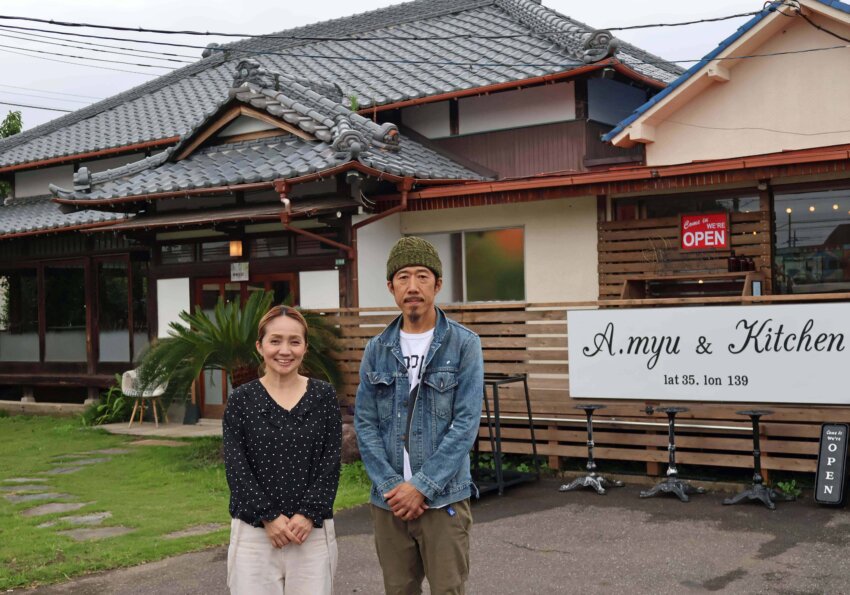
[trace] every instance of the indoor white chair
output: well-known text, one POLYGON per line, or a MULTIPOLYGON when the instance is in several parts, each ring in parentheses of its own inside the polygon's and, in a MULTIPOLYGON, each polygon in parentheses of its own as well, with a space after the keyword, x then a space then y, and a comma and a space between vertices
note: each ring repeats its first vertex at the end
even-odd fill
MULTIPOLYGON (((136 369, 123 372, 121 390, 124 395, 135 400, 128 428, 132 425, 137 411, 139 412, 138 419, 140 425, 143 421, 143 417, 147 402, 149 401, 153 412, 156 427, 158 427, 158 419, 157 406, 162 407, 159 398, 166 391, 167 383, 164 383, 151 389, 143 391, 139 389, 137 371, 136 369)), ((168 423, 167 413, 163 408, 164 423, 168 423)))

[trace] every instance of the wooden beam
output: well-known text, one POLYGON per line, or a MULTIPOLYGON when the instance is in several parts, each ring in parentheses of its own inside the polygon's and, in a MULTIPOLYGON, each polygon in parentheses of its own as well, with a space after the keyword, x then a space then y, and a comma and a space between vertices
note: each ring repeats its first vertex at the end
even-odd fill
POLYGON ((651 143, 655 141, 655 126, 643 123, 635 123, 628 127, 630 140, 643 143, 651 143))
POLYGON ((305 140, 316 140, 312 136, 302 130, 266 113, 246 105, 235 105, 227 109, 219 118, 209 123, 178 155, 175 161, 181 161, 189 156, 214 135, 240 116, 247 116, 264 122, 273 126, 278 129, 294 135, 305 140))
POLYGON ((712 64, 707 67, 706 74, 707 78, 714 82, 727 82, 731 79, 731 74, 729 69, 719 64, 712 64))

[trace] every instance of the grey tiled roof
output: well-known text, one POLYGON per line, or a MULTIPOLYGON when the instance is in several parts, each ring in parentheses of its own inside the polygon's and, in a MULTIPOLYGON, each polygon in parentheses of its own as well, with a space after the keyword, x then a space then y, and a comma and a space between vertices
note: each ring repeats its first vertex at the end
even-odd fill
POLYGON ((22 199, 16 199, 7 204, 0 203, 0 236, 8 236, 23 233, 37 231, 61 230, 65 228, 120 220, 128 218, 127 214, 92 211, 83 211, 67 214, 60 213, 59 206, 51 201, 51 195, 22 199))
MULTIPOLYGON (((218 186, 260 182, 296 177, 328 169, 350 161, 347 153, 341 154, 326 142, 306 141, 293 135, 284 135, 275 137, 207 147, 180 161, 165 161, 171 149, 156 156, 113 170, 92 175, 92 191, 71 191, 52 186, 51 189, 58 198, 84 201, 89 200, 108 199, 145 194, 209 188, 218 186)), ((358 160, 368 166, 390 174, 423 178, 458 179, 482 179, 479 175, 453 162, 447 158, 406 138, 401 138, 398 151, 372 148, 360 154, 358 160)))
MULTIPOLYGON (((370 40, 321 40, 253 38, 228 45, 227 61, 221 52, 125 92, 9 138, 0 142, 0 167, 163 139, 185 134, 212 113, 224 98, 238 60, 250 56, 271 70, 321 82, 327 86, 337 85, 343 96, 355 96, 361 108, 571 70, 602 53, 588 52, 587 43, 605 41, 605 35, 593 37, 589 28, 529 0, 417 0, 345 18, 318 23, 275 34, 296 37, 326 37, 368 36, 370 40), (519 35, 523 37, 497 39, 456 37, 439 40, 413 40, 409 38, 465 35, 519 35)), ((621 42, 615 55, 640 73, 665 84, 682 73, 679 68, 621 42)))
POLYGON ((292 79, 263 68, 255 60, 244 60, 239 63, 229 96, 207 119, 183 137, 180 143, 153 156, 114 169, 92 174, 84 166, 74 174, 73 189, 66 189, 50 184, 50 191, 60 199, 83 201, 109 199, 287 179, 327 170, 355 161, 384 173, 421 179, 481 180, 481 176, 428 147, 400 135, 397 126, 391 123, 379 124, 352 111, 314 90, 319 88, 339 99, 332 88, 292 79), (197 149, 184 159, 177 158, 197 135, 207 130, 220 113, 240 101, 313 135, 315 141, 285 132, 269 138, 227 143, 197 149))

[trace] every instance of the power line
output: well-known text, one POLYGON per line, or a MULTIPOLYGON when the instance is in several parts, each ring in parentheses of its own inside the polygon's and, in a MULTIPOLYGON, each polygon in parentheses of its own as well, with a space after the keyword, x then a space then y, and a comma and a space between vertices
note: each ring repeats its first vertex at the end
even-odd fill
POLYGON ((719 127, 687 123, 674 120, 667 120, 668 122, 683 126, 709 130, 722 131, 759 131, 807 137, 846 133, 850 132, 850 130, 832 130, 820 132, 799 132, 761 127, 719 127))
POLYGON ((158 68, 174 70, 174 68, 166 66, 154 65, 142 63, 136 63, 121 61, 97 58, 59 53, 26 48, 22 48, 0 44, 0 48, 13 49, 42 54, 78 59, 127 65, 151 68, 158 68))
POLYGON ((755 16, 763 11, 748 12, 730 15, 720 17, 708 18, 682 22, 649 24, 618 27, 608 27, 602 29, 609 31, 619 31, 634 30, 652 28, 658 28, 684 26, 723 21, 738 18, 755 16))
POLYGON ((15 54, 31 58, 80 66, 99 69, 136 74, 148 76, 161 76, 155 73, 143 72, 94 65, 76 62, 72 62, 64 60, 60 60, 53 58, 42 57, 7 49, 0 49, 0 52, 15 54))
POLYGON ((203 46, 179 43, 148 40, 139 40, 123 37, 105 36, 90 34, 78 33, 67 31, 57 31, 46 29, 8 25, 0 25, 4 29, 10 29, 22 31, 34 31, 59 35, 68 36, 115 41, 120 41, 150 45, 176 47, 195 49, 206 49, 208 46, 203 46))
POLYGON ((70 113, 75 110, 71 110, 32 105, 22 104, 0 101, 0 105, 4 105, 18 107, 51 111, 70 113))
POLYGON ((17 92, 0 89, 0 93, 7 94, 18 95, 22 96, 42 99, 55 100, 59 100, 67 102, 89 104, 93 102, 90 100, 86 101, 84 100, 52 97, 43 95, 38 95, 34 94, 17 92))
MULTIPOLYGON (((169 35, 181 35, 276 39, 299 41, 317 41, 386 40, 409 41, 422 40, 481 39, 503 39, 527 37, 536 33, 562 33, 556 30, 536 30, 528 33, 516 34, 484 35, 472 33, 441 36, 383 36, 377 37, 355 36, 309 36, 287 35, 260 35, 248 33, 233 33, 187 30, 156 29, 139 27, 130 27, 54 20, 6 15, 0 15, 0 20, 12 20, 41 23, 64 27, 89 28, 140 33, 151 33, 169 35)), ((752 12, 673 23, 658 23, 612 28, 606 30, 624 30, 684 26, 721 21, 759 14, 761 10, 752 12)))
MULTIPOLYGON (((122 55, 135 57, 139 57, 138 54, 120 51, 116 50, 123 49, 129 49, 127 48, 118 48, 111 50, 106 50, 93 47, 88 48, 81 45, 60 43, 56 40, 52 41, 44 41, 8 34, 10 33, 0 33, 0 37, 27 41, 33 43, 47 44, 53 46, 66 47, 88 51, 118 55, 122 55)), ((191 63, 186 61, 168 57, 148 56, 141 56, 153 59, 180 63, 184 64, 191 63)), ((197 61, 193 57, 192 62, 197 61)), ((136 51, 129 48, 132 52, 136 51)), ((24 50, 29 48, 20 48, 24 50)))
POLYGON ((69 95, 67 96, 86 98, 90 99, 99 100, 103 99, 102 97, 98 97, 83 95, 39 89, 17 86, 2 84, 0 84, 0 87, 18 89, 43 93, 62 95, 69 95))

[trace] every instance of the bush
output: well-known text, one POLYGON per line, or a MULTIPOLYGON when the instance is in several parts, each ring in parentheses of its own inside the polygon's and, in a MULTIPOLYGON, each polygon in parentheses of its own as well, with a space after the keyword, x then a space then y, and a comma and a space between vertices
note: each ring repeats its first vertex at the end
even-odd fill
POLYGON ((8 415, 10 415, 8 411, 0 409, 0 418, 5 418, 10 416, 8 415))
POLYGON ((358 461, 341 465, 340 479, 340 483, 352 487, 356 486, 366 488, 371 488, 371 483, 362 461, 358 461))
POLYGON ((101 394, 100 401, 91 405, 83 412, 81 421, 84 426, 90 426, 129 421, 132 410, 133 401, 122 393, 120 386, 121 384, 121 377, 117 373, 115 377, 116 383, 110 387, 106 392, 101 394))

